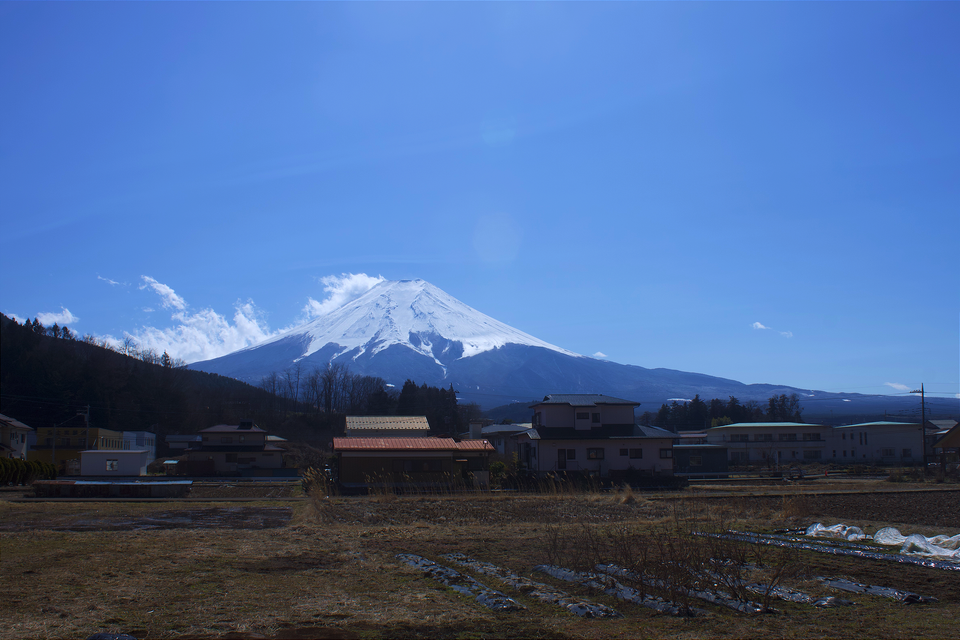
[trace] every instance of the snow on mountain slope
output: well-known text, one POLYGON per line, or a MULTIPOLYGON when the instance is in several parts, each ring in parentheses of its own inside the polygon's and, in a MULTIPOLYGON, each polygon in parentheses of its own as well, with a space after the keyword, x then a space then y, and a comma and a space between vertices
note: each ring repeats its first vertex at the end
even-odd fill
POLYGON ((301 357, 307 357, 331 343, 341 346, 339 353, 357 350, 352 356, 354 360, 368 351, 374 355, 393 345, 402 345, 432 359, 442 366, 454 360, 466 358, 510 344, 541 347, 570 356, 583 357, 545 342, 496 320, 468 306, 423 279, 398 281, 383 281, 356 299, 306 324, 288 331, 249 349, 256 349, 268 344, 293 337, 301 337, 304 343, 310 341, 301 357))

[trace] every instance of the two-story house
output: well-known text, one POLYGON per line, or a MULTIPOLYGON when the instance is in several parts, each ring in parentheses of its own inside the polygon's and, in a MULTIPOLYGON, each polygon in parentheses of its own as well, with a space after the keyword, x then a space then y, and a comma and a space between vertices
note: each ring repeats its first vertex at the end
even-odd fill
POLYGON ((528 470, 538 475, 560 472, 580 472, 607 478, 613 472, 637 471, 651 475, 673 475, 673 445, 676 435, 661 428, 635 425, 634 410, 640 403, 601 394, 551 394, 530 407, 533 411, 532 428, 514 436, 521 463, 528 470))
POLYGON ((28 444, 28 435, 34 432, 32 428, 10 417, 0 414, 0 457, 20 459, 24 461, 27 457, 28 444))
POLYGON ((704 432, 708 443, 725 446, 729 456, 729 463, 733 465, 763 465, 773 467, 785 465, 826 462, 828 457, 828 446, 832 428, 823 425, 787 422, 778 423, 737 423, 710 428, 704 432))
POLYGON ((281 469, 283 465, 281 448, 267 442, 267 432, 248 421, 243 421, 238 425, 217 425, 198 432, 202 440, 186 451, 186 463, 191 475, 275 475, 272 470, 281 469))

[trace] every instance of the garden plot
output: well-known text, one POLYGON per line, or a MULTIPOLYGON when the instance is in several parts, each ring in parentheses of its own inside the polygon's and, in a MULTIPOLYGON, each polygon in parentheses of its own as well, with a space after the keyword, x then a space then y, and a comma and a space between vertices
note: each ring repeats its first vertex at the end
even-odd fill
POLYGON ((491 563, 478 561, 460 553, 452 553, 444 556, 446 559, 466 567, 478 573, 491 576, 528 596, 549 604, 554 604, 563 608, 578 616, 586 618, 617 618, 622 617, 620 613, 601 604, 574 597, 560 590, 545 584, 528 579, 491 563))
POLYGON ((725 533, 694 532, 695 536, 705 537, 810 551, 820 553, 896 562, 902 564, 909 564, 950 571, 960 571, 960 562, 925 556, 917 556, 891 552, 871 546, 832 540, 828 543, 813 543, 800 538, 777 534, 762 534, 749 532, 729 531, 725 533))
POLYGON ((617 599, 636 604, 664 613, 675 616, 694 616, 707 614, 704 610, 673 603, 657 596, 645 593, 624 585, 609 575, 576 571, 551 565, 537 565, 534 570, 560 580, 576 583, 588 588, 600 591, 617 599))
POLYGON ((516 611, 526 609, 521 605, 501 592, 491 589, 470 576, 465 575, 455 570, 420 556, 412 554, 398 554, 397 558, 415 568, 422 570, 425 574, 434 579, 466 596, 472 597, 479 603, 495 611, 516 611))

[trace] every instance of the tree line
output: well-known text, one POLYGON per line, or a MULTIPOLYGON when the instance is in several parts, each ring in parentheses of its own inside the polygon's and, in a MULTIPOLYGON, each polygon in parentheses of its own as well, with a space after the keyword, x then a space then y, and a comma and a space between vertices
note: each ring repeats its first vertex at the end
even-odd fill
POLYGON ((259 387, 279 400, 275 410, 286 416, 291 411, 311 415, 314 421, 325 423, 334 431, 345 415, 366 416, 371 415, 425 416, 433 433, 455 434, 466 430, 471 420, 479 419, 481 413, 478 405, 472 404, 459 405, 454 388, 445 389, 424 384, 418 386, 414 381, 408 379, 399 392, 381 378, 354 374, 342 363, 328 363, 323 367, 315 366, 307 370, 299 362, 282 372, 274 372, 261 378, 259 387))
POLYGON ((700 399, 698 393, 692 400, 684 402, 674 401, 669 404, 664 403, 656 413, 646 412, 641 415, 640 423, 664 428, 672 431, 685 430, 693 430, 744 422, 802 422, 800 400, 797 394, 784 394, 771 396, 765 406, 756 401, 747 401, 742 403, 733 395, 726 401, 715 398, 708 403, 700 399))

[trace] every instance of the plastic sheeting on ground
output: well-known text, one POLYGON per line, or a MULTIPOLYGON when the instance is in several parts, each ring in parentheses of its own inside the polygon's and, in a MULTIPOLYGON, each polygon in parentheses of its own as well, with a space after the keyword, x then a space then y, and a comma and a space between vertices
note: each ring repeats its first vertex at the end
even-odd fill
MULTIPOLYGON (((721 591, 711 591, 691 589, 684 589, 683 593, 713 604, 744 613, 752 614, 767 613, 776 613, 774 609, 764 607, 760 604, 749 601, 741 601, 721 591)), ((651 579, 613 564, 600 564, 595 567, 597 571, 618 577, 623 577, 646 584, 652 587, 664 590, 670 590, 670 585, 664 581, 657 579, 651 579)))
POLYGON ((851 541, 859 541, 871 538, 867 535, 859 527, 840 524, 827 527, 820 523, 815 523, 807 528, 804 535, 815 537, 842 538, 851 541))
POLYGON ((480 574, 492 576, 524 594, 550 604, 555 604, 581 617, 590 618, 618 618, 623 616, 609 607, 571 596, 562 591, 548 585, 527 579, 491 563, 477 561, 461 553, 457 552, 442 556, 446 559, 466 567, 480 574))
POLYGON ((601 591, 615 598, 650 608, 662 613, 666 613, 675 616, 693 616, 706 614, 703 610, 676 604, 659 597, 647 594, 642 594, 638 591, 622 584, 609 575, 600 575, 593 573, 575 571, 552 565, 536 565, 533 570, 564 581, 576 583, 589 588, 601 591))
POLYGON ((915 556, 899 553, 890 553, 874 548, 847 542, 826 544, 809 542, 780 535, 749 533, 731 531, 724 533, 694 532, 698 536, 734 540, 755 544, 761 544, 812 551, 822 553, 890 561, 905 564, 910 564, 951 571, 960 571, 960 562, 922 556, 915 556))
POLYGON ((894 588, 861 584, 844 579, 819 577, 817 579, 821 581, 826 585, 833 588, 849 592, 873 595, 894 599, 902 603, 908 604, 921 603, 923 604, 939 602, 937 598, 933 597, 924 596, 911 592, 894 588))
POLYGON ((412 554, 396 554, 398 559, 422 571, 434 579, 464 595, 474 597, 477 602, 495 611, 516 611, 526 609, 521 605, 501 592, 491 589, 470 576, 464 575, 455 570, 420 556, 412 554))
POLYGON ((951 537, 944 535, 939 535, 931 537, 926 537, 919 534, 902 535, 899 530, 891 527, 886 527, 877 531, 873 538, 874 542, 884 545, 895 546, 901 546, 900 553, 921 555, 950 560, 960 561, 960 534, 951 537))

